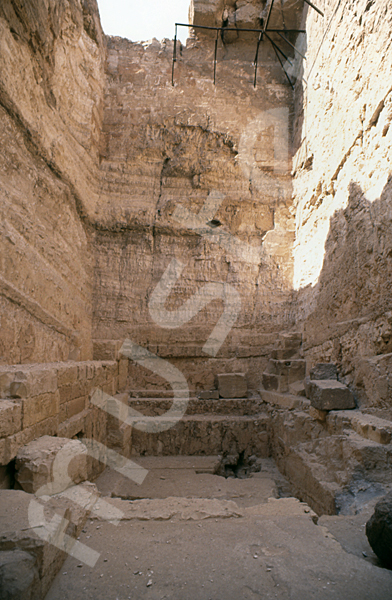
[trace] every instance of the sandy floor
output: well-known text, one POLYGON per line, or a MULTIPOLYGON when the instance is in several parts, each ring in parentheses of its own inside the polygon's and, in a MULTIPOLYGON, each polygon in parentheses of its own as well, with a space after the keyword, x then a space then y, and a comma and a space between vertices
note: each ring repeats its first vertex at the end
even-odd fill
POLYGON ((76 600, 80 599, 131 600, 236 600, 277 598, 291 600, 325 599, 348 600, 392 600, 392 572, 379 567, 366 539, 364 526, 372 507, 357 516, 317 518, 307 505, 288 497, 278 498, 285 486, 272 461, 266 459, 262 471, 249 479, 226 479, 210 474, 214 459, 178 458, 138 459, 149 472, 142 485, 135 484, 109 469, 96 481, 105 501, 110 502, 123 516, 117 526, 98 517, 90 518, 79 540, 100 554, 96 564, 93 568, 69 556, 45 600, 76 600))

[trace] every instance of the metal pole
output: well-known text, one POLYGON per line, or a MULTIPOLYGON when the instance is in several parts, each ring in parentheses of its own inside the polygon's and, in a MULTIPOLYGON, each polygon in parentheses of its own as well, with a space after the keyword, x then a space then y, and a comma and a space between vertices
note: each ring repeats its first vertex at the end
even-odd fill
POLYGON ((315 10, 322 16, 324 17, 324 13, 316 6, 309 0, 305 0, 305 2, 315 10))
POLYGON ((275 45, 270 38, 268 38, 272 45, 276 55, 283 69, 287 79, 289 82, 292 89, 294 90, 294 86, 284 67, 283 63, 275 47, 275 45))
POLYGON ((257 76, 258 62, 258 58, 259 48, 262 38, 262 33, 260 33, 258 40, 257 46, 255 59, 254 63, 255 67, 254 82, 254 88, 256 88, 257 76))
MULTIPOLYGON (((232 28, 224 27, 226 28, 219 27, 207 26, 193 25, 180 23, 176 23, 176 26, 180 26, 189 28, 198 29, 215 30, 234 31, 238 33, 245 32, 255 32, 259 33, 264 31, 263 29, 245 28, 232 28)), ((307 30, 295 29, 285 29, 287 30, 281 29, 280 30, 274 29, 270 29, 269 32, 275 32, 280 31, 284 32, 307 33, 307 30)))
POLYGON ((216 76, 217 58, 217 53, 218 45, 219 33, 220 29, 217 29, 217 33, 215 42, 215 46, 214 63, 214 86, 216 83, 216 76))
POLYGON ((297 49, 295 45, 294 45, 284 36, 279 32, 277 32, 279 36, 295 50, 305 61, 306 59, 306 57, 297 49))
POLYGON ((278 50, 282 55, 289 63, 291 66, 293 65, 291 61, 288 57, 275 43, 268 35, 266 32, 265 34, 267 38, 271 43, 273 45, 274 49, 278 50))
POLYGON ((176 54, 177 36, 177 25, 176 23, 175 29, 175 33, 173 50, 173 54, 172 71, 172 86, 174 86, 174 70, 176 59, 176 54))
POLYGON ((271 0, 271 2, 269 8, 267 17, 264 28, 264 33, 267 30, 269 22, 271 15, 274 2, 274 0, 271 0))

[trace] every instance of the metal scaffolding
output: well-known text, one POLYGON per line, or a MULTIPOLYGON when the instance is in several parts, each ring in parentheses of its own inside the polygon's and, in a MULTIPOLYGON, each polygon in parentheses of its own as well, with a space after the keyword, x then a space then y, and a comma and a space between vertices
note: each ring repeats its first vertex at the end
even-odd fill
MULTIPOLYGON (((260 45, 264 37, 270 42, 286 76, 290 85, 294 90, 294 85, 285 68, 280 55, 282 55, 291 65, 292 63, 287 55, 269 35, 271 33, 275 33, 296 52, 303 58, 306 59, 304 55, 297 49, 293 43, 288 40, 285 34, 290 33, 306 33, 306 30, 294 29, 269 29, 268 27, 272 11, 274 4, 274 0, 271 0, 268 10, 267 16, 265 20, 261 19, 262 29, 244 28, 237 28, 219 27, 195 25, 191 24, 175 23, 175 33, 173 51, 172 74, 172 84, 174 87, 174 71, 177 60, 177 47, 178 27, 186 27, 194 29, 212 30, 216 32, 214 57, 213 68, 213 78, 214 86, 216 83, 217 59, 219 35, 223 36, 223 33, 231 31, 238 33, 245 32, 253 32, 259 34, 256 50, 255 58, 252 64, 254 67, 254 88, 256 88, 257 82, 258 58, 260 45)), ((323 17, 323 12, 309 0, 303 0, 323 17)))

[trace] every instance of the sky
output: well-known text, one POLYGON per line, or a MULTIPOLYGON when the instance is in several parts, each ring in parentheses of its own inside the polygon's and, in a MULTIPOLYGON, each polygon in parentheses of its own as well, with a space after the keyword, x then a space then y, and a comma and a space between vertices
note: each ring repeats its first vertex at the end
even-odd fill
MULTIPOLYGON (((147 41, 155 37, 160 40, 166 37, 170 39, 174 39, 175 22, 188 23, 188 11, 190 0, 98 0, 98 3, 104 34, 121 36, 133 41, 147 41)), ((184 42, 188 36, 188 29, 179 27, 179 38, 184 42)))

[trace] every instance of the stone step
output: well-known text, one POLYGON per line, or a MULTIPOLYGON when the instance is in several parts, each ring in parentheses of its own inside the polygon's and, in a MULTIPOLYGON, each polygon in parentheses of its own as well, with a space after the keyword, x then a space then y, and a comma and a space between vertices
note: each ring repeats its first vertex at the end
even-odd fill
POLYGON ((260 389, 259 391, 261 399, 265 402, 276 406, 290 410, 300 408, 302 408, 310 403, 299 396, 294 395, 286 393, 281 393, 273 391, 260 389))
MULTIPOLYGON (((223 399, 204 399, 193 397, 189 401, 186 412, 187 415, 204 415, 208 414, 219 415, 237 415, 242 416, 259 414, 261 401, 259 397, 255 398, 223 399)), ((132 408, 148 416, 163 415, 171 408, 173 402, 172 399, 156 398, 145 398, 141 399, 129 398, 128 405, 132 408)))
POLYGON ((363 437, 351 430, 343 430, 342 434, 323 437, 295 445, 284 443, 280 454, 277 458, 278 466, 294 487, 296 495, 302 500, 308 502, 317 513, 334 514, 341 512, 345 514, 354 514, 370 501, 384 494, 392 483, 392 472, 390 468, 392 457, 392 445, 383 445, 363 437))
POLYGON ((136 389, 128 392, 130 397, 135 398, 173 398, 173 389, 136 389))
POLYGON ((347 410, 331 411, 328 413, 329 433, 338 433, 342 434, 344 430, 351 429, 363 438, 370 440, 383 445, 391 444, 392 440, 392 421, 381 418, 371 414, 366 414, 357 409, 353 410, 347 410))
POLYGON ((352 428, 361 436, 366 439, 368 439, 383 445, 392 443, 392 422, 372 415, 364 414, 359 412, 355 414, 348 413, 352 428))
POLYGON ((220 465, 221 459, 220 455, 206 456, 186 456, 180 455, 182 456, 150 456, 140 457, 138 460, 138 464, 143 468, 149 471, 188 471, 190 470, 197 474, 215 474, 220 465))
POLYGON ((164 417, 155 417, 154 422, 155 428, 168 426, 166 431, 156 431, 149 433, 139 430, 136 422, 133 427, 132 434, 132 454, 137 455, 187 455, 244 454, 245 458, 253 454, 260 457, 269 457, 269 449, 267 428, 269 421, 269 416, 263 413, 252 416, 214 416, 196 415, 186 416, 174 424, 164 417))

